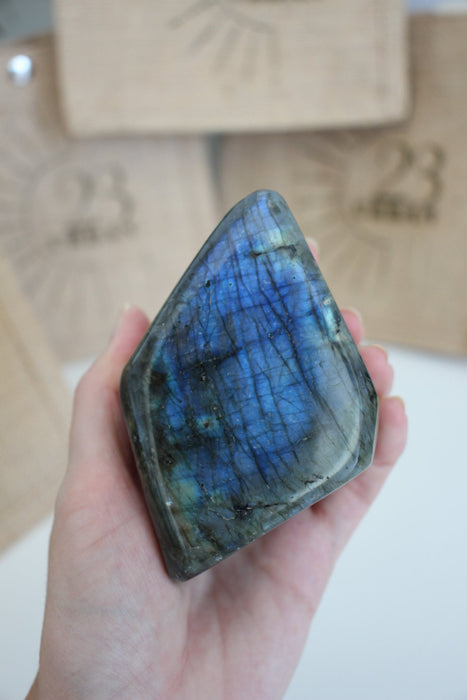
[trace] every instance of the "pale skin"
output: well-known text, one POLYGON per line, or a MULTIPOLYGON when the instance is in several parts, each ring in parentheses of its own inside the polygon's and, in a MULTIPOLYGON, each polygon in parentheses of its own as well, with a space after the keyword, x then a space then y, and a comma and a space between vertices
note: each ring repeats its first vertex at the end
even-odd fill
POLYGON ((207 572, 187 582, 175 583, 168 578, 156 537, 143 500, 119 402, 119 383, 122 369, 149 325, 143 312, 130 306, 122 311, 109 346, 82 379, 75 395, 68 468, 58 496, 50 545, 48 585, 39 670, 28 697, 51 700, 100 699, 227 700, 282 699, 300 657, 312 618, 340 553, 374 499, 406 445, 407 421, 402 400, 389 396, 394 374, 382 347, 362 345, 364 327, 355 311, 343 311, 344 318, 360 350, 380 398, 379 429, 373 465, 359 477, 207 572))

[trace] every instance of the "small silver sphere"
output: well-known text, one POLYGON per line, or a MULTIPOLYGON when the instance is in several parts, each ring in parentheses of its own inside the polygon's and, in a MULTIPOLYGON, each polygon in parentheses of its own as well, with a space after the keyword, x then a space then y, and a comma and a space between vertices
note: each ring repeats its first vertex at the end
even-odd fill
POLYGON ((7 64, 7 73, 11 81, 18 86, 23 86, 28 84, 31 80, 33 75, 34 65, 33 61, 28 55, 18 54, 10 59, 7 64))

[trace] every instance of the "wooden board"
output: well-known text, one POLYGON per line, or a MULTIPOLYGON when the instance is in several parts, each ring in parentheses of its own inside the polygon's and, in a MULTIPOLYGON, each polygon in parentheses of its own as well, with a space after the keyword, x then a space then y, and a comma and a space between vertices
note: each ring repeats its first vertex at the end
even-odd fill
POLYGON ((420 16, 412 20, 411 30, 413 85, 415 98, 412 116, 402 127, 309 134, 225 137, 221 158, 222 208, 227 208, 249 191, 263 187, 277 189, 286 197, 304 232, 320 242, 322 269, 339 301, 362 309, 368 331, 372 337, 425 348, 450 352, 467 352, 467 200, 464 192, 467 179, 467 83, 464 75, 467 62, 467 17, 438 17, 420 16))
POLYGON ((68 429, 71 399, 64 387, 58 366, 46 342, 41 328, 20 291, 11 269, 4 259, 0 257, 0 551, 52 511, 57 490, 66 466, 68 429))
POLYGON ((216 223, 205 142, 199 137, 147 137, 74 140, 66 136, 59 116, 52 42, 50 38, 0 45, 0 62, 3 66, 11 55, 22 52, 33 58, 35 65, 34 79, 24 87, 13 85, 4 73, 0 81, 0 244, 12 262, 25 292, 43 323, 60 358, 68 360, 94 355, 106 343, 120 306, 126 302, 139 304, 153 317, 188 264, 216 223))
POLYGON ((404 117, 408 109, 405 28, 405 3, 401 0, 155 0, 138 0, 137 4, 119 0, 109 3, 102 0, 55 0, 61 95, 65 117, 70 130, 76 134, 153 131, 178 132, 306 128, 364 124, 379 124, 404 117))

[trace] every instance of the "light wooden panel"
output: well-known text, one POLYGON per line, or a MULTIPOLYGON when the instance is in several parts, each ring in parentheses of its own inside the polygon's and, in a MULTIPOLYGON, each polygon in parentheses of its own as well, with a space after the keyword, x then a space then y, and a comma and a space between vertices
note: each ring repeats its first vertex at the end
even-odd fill
POLYGON ((122 131, 201 131, 274 129, 373 124, 399 119, 407 113, 405 3, 401 0, 169 0, 107 1, 101 0, 55 0, 61 93, 66 120, 72 133, 81 134, 122 131))
POLYGON ((411 32, 414 103, 412 116, 402 127, 311 134, 229 137, 224 140, 221 160, 222 208, 226 208, 252 189, 266 187, 279 190, 288 201, 305 233, 317 239, 321 247, 321 266, 340 303, 359 307, 363 312, 369 334, 376 338, 437 350, 452 352, 467 352, 467 199, 464 192, 467 179, 467 82, 465 76, 467 61, 467 17, 419 17, 412 19, 411 32))
POLYGON ((66 465, 69 416, 71 399, 64 387, 58 367, 38 322, 20 291, 11 269, 4 259, 0 257, 0 551, 53 510, 56 493, 66 465))
POLYGON ((121 304, 127 301, 139 304, 153 317, 192 258, 216 224, 205 144, 199 137, 148 137, 75 140, 66 136, 59 114, 55 81, 55 64, 51 37, 44 39, 0 45, 0 65, 16 53, 26 53, 35 63, 34 79, 23 88, 12 84, 4 73, 0 80, 0 244, 12 262, 24 289, 44 325, 61 359, 75 359, 95 354, 104 346, 121 304))

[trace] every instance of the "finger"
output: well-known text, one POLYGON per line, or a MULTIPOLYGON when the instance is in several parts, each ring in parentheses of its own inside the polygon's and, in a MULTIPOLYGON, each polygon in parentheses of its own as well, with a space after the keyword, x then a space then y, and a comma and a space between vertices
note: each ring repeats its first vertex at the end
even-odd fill
POLYGON ((313 255, 313 256, 318 263, 319 260, 319 245, 316 240, 313 239, 309 237, 307 237, 307 243, 313 255))
POLYGON ((408 425, 404 402, 398 397, 389 397, 380 401, 379 416, 379 426, 373 464, 376 468, 384 467, 388 468, 392 467, 401 455, 405 447, 407 439, 408 425))
POLYGON ((119 387, 121 373, 123 368, 136 348, 142 337, 148 328, 149 322, 146 315, 137 307, 129 305, 125 305, 122 309, 117 320, 113 333, 108 346, 102 354, 96 361, 90 371, 96 370, 96 374, 100 375, 108 385, 119 387))
MULTIPOLYGON (((364 329, 360 313, 354 309, 341 310, 345 322, 354 340, 357 345, 362 342, 364 335, 364 329)), ((307 243, 316 261, 319 262, 319 245, 316 240, 315 240, 307 236, 307 243)))
POLYGON ((374 456, 372 465, 356 479, 348 484, 349 490, 353 492, 366 509, 373 501, 393 467, 403 452, 407 439, 407 418, 403 401, 398 397, 389 397, 380 400, 378 422, 378 430, 374 456))
POLYGON ((343 309, 342 312, 343 317, 348 329, 353 337, 355 343, 358 345, 362 342, 364 335, 364 329, 362 320, 360 315, 358 311, 354 309, 343 309))
POLYGON ((148 321, 143 312, 134 307, 126 307, 121 312, 112 338, 107 348, 82 378, 75 393, 74 407, 70 437, 70 471, 77 464, 99 465, 101 470, 116 460, 121 461, 121 456, 130 454, 119 398, 119 386, 122 370, 148 327, 148 321))
POLYGON ((361 355, 370 375, 378 395, 382 397, 387 396, 390 392, 393 384, 394 372, 388 361, 388 357, 387 353, 383 347, 376 345, 370 345, 359 348, 361 355))
POLYGON ((336 557, 347 542, 355 528, 363 517, 387 478, 392 468, 404 450, 407 438, 407 418, 404 405, 401 399, 397 397, 391 397, 380 400, 378 431, 375 453, 372 465, 359 476, 318 503, 313 506, 314 516, 322 519, 325 523, 333 543, 336 557))

